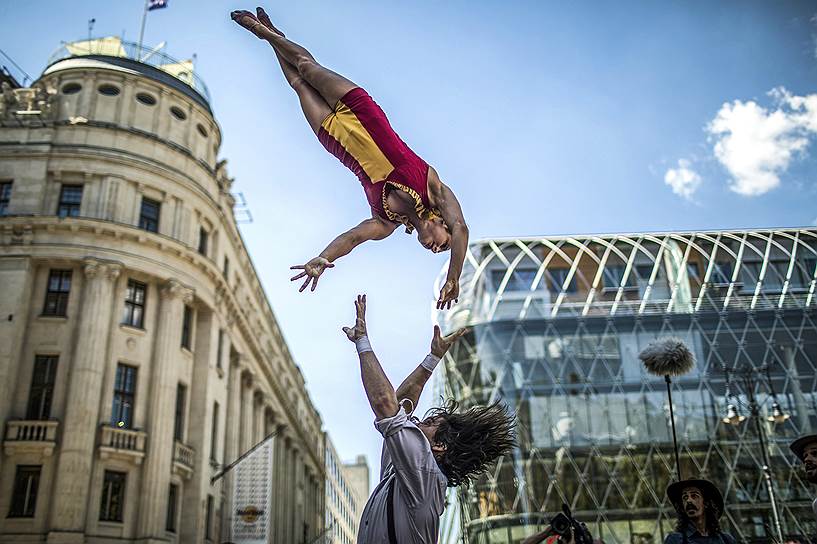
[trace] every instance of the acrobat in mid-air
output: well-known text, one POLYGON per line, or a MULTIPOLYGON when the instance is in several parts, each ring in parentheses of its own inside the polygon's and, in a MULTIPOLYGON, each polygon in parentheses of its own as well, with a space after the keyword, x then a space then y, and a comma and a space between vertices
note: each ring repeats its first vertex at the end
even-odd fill
POLYGON ((286 38, 272 23, 262 8, 257 8, 257 15, 244 10, 231 12, 232 19, 255 35, 271 44, 287 81, 297 94, 306 119, 321 143, 359 178, 373 215, 334 239, 319 255, 303 265, 291 267, 302 271, 291 280, 305 278, 300 291, 309 286, 314 290, 323 271, 333 267, 335 260, 349 253, 364 241, 385 239, 402 223, 409 234, 416 229, 419 242, 427 249, 435 253, 451 250, 448 273, 437 302, 437 309, 449 309, 459 296, 459 280, 468 245, 468 230, 459 202, 450 188, 441 181, 436 171, 406 145, 391 127, 383 111, 362 88, 340 75, 320 65, 306 49, 286 38))

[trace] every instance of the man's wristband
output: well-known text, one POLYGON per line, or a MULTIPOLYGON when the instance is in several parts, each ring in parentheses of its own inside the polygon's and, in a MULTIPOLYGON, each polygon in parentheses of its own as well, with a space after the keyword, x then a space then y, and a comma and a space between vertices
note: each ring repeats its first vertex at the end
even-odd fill
POLYGON ((354 341, 358 354, 361 354, 365 352, 374 352, 369 341, 368 337, 364 335, 358 338, 354 341))
POLYGON ((430 372, 432 372, 439 362, 440 358, 430 353, 425 357, 425 359, 419 364, 424 368, 430 372))

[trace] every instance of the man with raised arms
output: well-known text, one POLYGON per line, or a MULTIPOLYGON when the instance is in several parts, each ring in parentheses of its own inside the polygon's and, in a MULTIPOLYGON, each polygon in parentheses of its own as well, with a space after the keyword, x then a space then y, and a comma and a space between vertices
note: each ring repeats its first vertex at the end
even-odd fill
POLYGON ((440 517, 444 511, 446 487, 466 485, 476 476, 486 471, 497 458, 509 452, 515 444, 515 418, 502 404, 478 405, 460 413, 456 401, 450 401, 443 406, 429 410, 422 421, 411 415, 423 389, 435 367, 453 343, 466 332, 462 330, 442 337, 439 327, 435 326, 430 352, 420 364, 395 390, 374 353, 368 338, 365 318, 366 296, 357 297, 355 325, 342 328, 348 339, 356 344, 365 393, 375 416, 375 426, 384 438, 381 460, 380 481, 366 503, 359 526, 358 544, 432 544, 437 543, 440 517))

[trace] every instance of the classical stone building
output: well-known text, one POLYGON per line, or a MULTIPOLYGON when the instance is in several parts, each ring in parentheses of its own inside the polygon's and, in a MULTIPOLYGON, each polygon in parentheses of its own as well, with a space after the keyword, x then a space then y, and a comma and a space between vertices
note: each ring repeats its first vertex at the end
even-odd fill
POLYGON ((354 461, 343 463, 343 470, 346 477, 346 481, 358 498, 362 499, 363 504, 359 505, 359 513, 362 513, 363 506, 368 499, 370 492, 370 469, 367 459, 365 455, 357 455, 354 461))
POLYGON ((308 396, 301 372, 292 360, 238 230, 224 161, 216 160, 221 137, 205 88, 189 62, 179 62, 156 52, 147 57, 116 37, 66 45, 29 89, 4 83, 0 104, 0 413, 4 432, 0 463, 0 542, 221 542, 229 539, 230 476, 211 484, 211 476, 272 431, 279 431, 274 440, 272 542, 280 543, 308 542, 323 530, 324 444, 320 418, 308 396))
POLYGON ((342 462, 328 434, 325 435, 326 476, 325 523, 328 530, 324 541, 328 544, 353 544, 357 541, 358 525, 366 502, 368 498, 368 467, 365 456, 358 456, 355 463, 347 464, 342 462), (366 488, 362 487, 362 481, 365 477, 366 488), (365 470, 366 475, 361 474, 365 470))

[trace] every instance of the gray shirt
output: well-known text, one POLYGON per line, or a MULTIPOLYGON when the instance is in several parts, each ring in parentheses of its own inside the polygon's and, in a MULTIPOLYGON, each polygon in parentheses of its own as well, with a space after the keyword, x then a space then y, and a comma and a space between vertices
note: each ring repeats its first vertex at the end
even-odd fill
POLYGON ((381 460, 380 480, 365 506, 359 526, 357 544, 384 544, 389 543, 387 507, 389 486, 394 484, 393 501, 393 512, 397 544, 434 544, 438 542, 439 519, 444 510, 447 479, 436 463, 429 443, 422 431, 408 419, 407 414, 401 409, 395 416, 375 421, 375 426, 384 438, 381 460))

